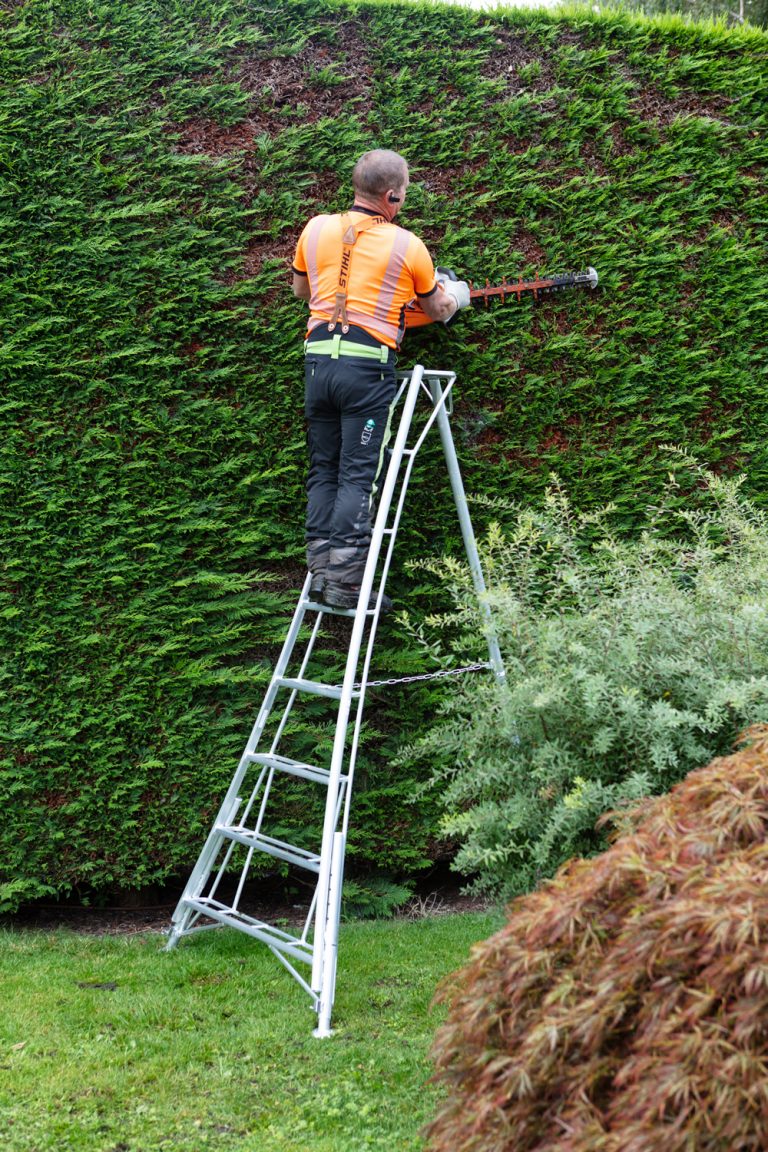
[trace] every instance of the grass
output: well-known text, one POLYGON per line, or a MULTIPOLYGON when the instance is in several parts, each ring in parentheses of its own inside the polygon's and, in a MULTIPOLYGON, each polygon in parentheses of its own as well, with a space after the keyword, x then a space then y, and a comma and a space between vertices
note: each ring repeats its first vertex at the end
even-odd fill
POLYGON ((473 913, 420 920, 358 923, 342 926, 334 1038, 320 1042, 310 1035, 315 1019, 307 997, 266 949, 242 935, 224 930, 204 934, 165 955, 160 935, 97 937, 65 932, 4 931, 0 936, 0 974, 7 1008, 0 1023, 0 1140, 5 1152, 143 1152, 216 1150, 307 1152, 363 1152, 370 1149, 409 1150, 420 1148, 419 1129, 435 1108, 436 1090, 425 1085, 432 1071, 427 1055, 439 1015, 429 1006, 438 981, 466 960, 470 946, 501 925, 495 914, 473 913))

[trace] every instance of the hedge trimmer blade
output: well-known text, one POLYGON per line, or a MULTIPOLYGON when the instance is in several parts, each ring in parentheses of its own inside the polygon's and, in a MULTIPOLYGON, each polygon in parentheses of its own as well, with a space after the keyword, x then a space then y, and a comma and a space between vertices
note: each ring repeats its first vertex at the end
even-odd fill
POLYGON ((536 300, 541 295, 578 287, 587 287, 594 289, 598 283, 598 272, 591 266, 584 271, 566 273, 545 277, 537 277, 531 280, 518 279, 510 281, 504 279, 500 284, 492 285, 487 282, 485 287, 476 287, 470 284, 470 302, 474 305, 484 303, 487 307, 489 299, 498 298, 502 300, 512 297, 518 300, 523 296, 530 294, 536 300))

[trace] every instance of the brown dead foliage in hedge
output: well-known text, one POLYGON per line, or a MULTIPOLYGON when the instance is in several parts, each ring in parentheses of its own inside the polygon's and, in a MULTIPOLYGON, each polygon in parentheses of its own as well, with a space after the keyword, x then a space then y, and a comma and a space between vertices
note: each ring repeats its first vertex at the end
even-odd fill
POLYGON ((334 47, 311 38, 296 55, 271 57, 260 54, 242 56, 230 76, 276 117, 287 107, 304 106, 303 120, 314 123, 323 116, 337 116, 354 105, 368 106, 372 99, 374 63, 369 37, 368 20, 361 19, 351 23, 340 23, 334 27, 334 47), (335 82, 328 87, 322 80, 322 70, 329 66, 338 72, 335 82))
POLYGON ((427 1132, 429 1152, 764 1152, 768 1143, 768 727, 760 725, 743 734, 750 746, 691 774, 669 794, 620 817, 626 831, 599 858, 571 862, 540 890, 512 904, 507 927, 474 950, 472 961, 440 993, 452 1007, 435 1043, 436 1079, 448 1089, 448 1096, 427 1132))
POLYGON ((527 79, 525 86, 528 90, 546 92, 555 85, 555 72, 550 62, 537 43, 516 31, 497 28, 494 45, 483 67, 482 74, 484 79, 493 80, 505 79, 506 95, 517 90, 520 83, 520 70, 533 64, 539 69, 535 77, 527 79))

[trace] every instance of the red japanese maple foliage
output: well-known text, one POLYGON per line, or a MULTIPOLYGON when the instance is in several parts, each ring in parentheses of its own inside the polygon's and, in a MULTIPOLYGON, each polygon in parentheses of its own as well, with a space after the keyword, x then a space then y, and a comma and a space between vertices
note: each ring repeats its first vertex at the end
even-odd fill
POLYGON ((768 726, 756 725, 738 740, 744 749, 693 772, 670 793, 635 810, 610 848, 595 859, 571 861, 537 891, 512 903, 507 926, 474 950, 470 964, 445 985, 440 995, 450 1003, 449 1016, 435 1041, 436 1078, 448 1093, 426 1134, 429 1152, 753 1152, 768 1150, 768 726))

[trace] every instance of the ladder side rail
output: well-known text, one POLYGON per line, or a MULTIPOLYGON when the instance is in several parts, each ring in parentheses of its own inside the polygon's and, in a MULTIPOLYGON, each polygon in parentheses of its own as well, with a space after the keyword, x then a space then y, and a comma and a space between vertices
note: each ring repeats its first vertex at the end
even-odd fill
MULTIPOLYGON (((371 596, 381 544, 423 374, 423 367, 417 364, 410 375, 399 425, 381 494, 354 620, 339 705, 336 730, 331 760, 329 786, 324 819, 314 941, 314 960, 311 986, 319 991, 322 986, 325 938, 333 841, 336 830, 336 818, 334 798, 338 793, 338 782, 341 775, 347 739, 347 731, 361 644, 367 620, 366 610, 371 596)), ((379 604, 377 602, 373 623, 378 617, 379 604)), ((346 795, 352 794, 349 786, 346 795)))
MULTIPOLYGON (((399 502, 392 526, 388 528, 387 521, 392 499, 391 494, 387 502, 386 511, 381 527, 381 543, 384 536, 390 534, 390 542, 386 554, 387 562, 391 559, 394 538, 396 534, 402 509, 402 498, 399 502)), ((415 450, 406 448, 408 434, 410 430, 410 420, 403 439, 401 457, 395 464, 395 478, 392 487, 393 496, 397 482, 397 477, 402 461, 402 456, 411 457, 415 450)), ((406 372, 400 375, 400 381, 397 394, 392 406, 394 413, 404 391, 411 381, 414 372, 406 372)), ((389 469, 392 465, 398 445, 396 438, 396 443, 390 451, 388 468, 385 478, 385 485, 389 473, 389 469)), ((374 528, 375 534, 383 506, 384 492, 380 501, 374 528)), ((381 587, 385 582, 389 563, 381 578, 381 587)), ((412 466, 411 461, 406 469, 409 476, 412 466)), ((376 551, 377 559, 381 545, 380 542, 376 551)), ((398 431, 402 422, 402 417, 398 424, 398 431)), ((378 613, 374 622, 378 624, 378 613)), ((418 396, 414 397, 414 407, 418 396)), ((407 478, 403 482, 407 487, 407 478)), ((371 548, 373 551, 373 540, 371 548)))
MULTIPOLYGON (((257 818, 253 830, 256 835, 260 833, 263 822, 275 772, 274 766, 268 770, 265 766, 259 776, 259 785, 265 773, 267 773, 266 783, 263 784, 261 799, 257 818)), ((245 822, 249 815, 258 790, 254 789, 248 805, 243 816, 240 821, 240 827, 246 827, 245 822)))
POLYGON ((256 783, 253 788, 247 803, 239 816, 238 823, 239 827, 245 827, 256 798, 259 793, 264 789, 268 794, 271 783, 271 780, 274 769, 270 770, 266 765, 261 767, 256 783))
POLYGON ((331 1015, 334 1002, 338 953, 338 944, 346 837, 342 832, 336 832, 334 836, 328 911, 328 929, 325 935, 325 952, 323 966, 324 975, 321 993, 317 1001, 318 1025, 312 1034, 317 1038, 327 1038, 332 1034, 331 1023, 331 1015))
MULTIPOLYGON (((353 734, 348 759, 347 769, 348 779, 353 780, 362 726, 365 696, 376 633, 378 618, 373 622, 366 646, 363 664, 359 679, 360 687, 353 734)), ((381 571, 381 581, 384 586, 389 569, 397 532, 413 468, 415 449, 410 449, 409 458, 402 480, 401 490, 395 516, 393 518, 389 541, 381 571)), ((343 835, 348 835, 349 818, 351 803, 351 787, 347 793, 342 826, 343 835)))
POLYGON ((400 377, 392 407, 393 413, 400 403, 410 384, 413 373, 413 371, 409 371, 399 374, 400 377))
MULTIPOLYGON (((273 709, 279 688, 276 682, 286 671, 301 630, 306 610, 301 601, 306 599, 311 579, 308 575, 287 635, 275 666, 260 710, 250 734, 237 769, 221 805, 206 843, 190 876, 172 918, 175 927, 170 936, 168 948, 173 948, 180 936, 189 930, 189 917, 199 918, 200 913, 188 908, 185 903, 191 898, 197 898, 208 882, 215 867, 217 872, 207 895, 209 899, 214 897, 226 872, 235 847, 235 842, 230 842, 223 859, 216 865, 224 839, 220 830, 222 826, 234 825, 236 812, 241 806, 240 789, 251 761, 273 709)), ((259 830, 262 824, 274 771, 263 768, 237 823, 243 827, 264 784, 265 774, 269 772, 268 783, 263 795, 259 820, 259 830)), ((305 673, 321 624, 321 617, 318 613, 302 662, 301 675, 305 673)), ((283 732, 297 695, 294 689, 286 705, 272 745, 274 751, 283 732)), ((239 898, 248 868, 247 861, 236 893, 239 898)), ((255 850, 249 849, 249 860, 255 850)))
MULTIPOLYGON (((315 914, 318 894, 317 885, 315 885, 310 903, 308 907, 301 936, 296 939, 303 945, 311 948, 314 946, 309 942, 309 936, 314 924, 315 914)), ((341 812, 341 807, 343 800, 343 795, 340 794, 337 809, 337 823, 341 812)), ((344 790, 344 786, 341 787, 342 794, 344 790)), ((312 993, 313 999, 315 998, 315 993, 312 993)))
MULTIPOLYGON (((372 623, 371 632, 367 643, 359 681, 360 685, 352 737, 347 762, 347 777, 350 786, 347 788, 342 819, 341 830, 346 840, 348 831, 354 775, 361 734, 368 677, 374 646, 376 618, 372 623)), ((384 585, 395 538, 396 525, 391 536, 384 567, 382 568, 381 581, 384 585)), ((408 478, 412 469, 408 467, 408 478)), ((404 490, 407 485, 404 480, 404 490)))
MULTIPOLYGON (((215 864, 219 852, 225 841, 218 829, 214 826, 199 862, 198 866, 191 875, 182 898, 174 914, 174 920, 185 900, 197 898, 206 884, 215 864), (212 850, 207 852, 210 844, 212 850)), ((229 843, 215 880, 207 897, 212 898, 216 893, 234 850, 234 843, 229 843)))
MULTIPOLYGON (((262 827, 266 812, 275 772, 274 766, 268 769, 262 768, 239 822, 244 827, 257 798, 261 792, 261 800, 257 819, 254 830, 258 836, 262 827)), ((270 747, 270 753, 275 755, 299 691, 293 689, 290 694, 270 747)), ((321 625, 321 615, 318 614, 305 650, 299 673, 299 679, 304 677, 321 625)), ((308 574, 302 594, 308 592, 312 574, 308 574)), ((252 756, 255 752, 255 747, 250 749, 250 740, 243 756, 252 756)), ((273 676, 273 681, 278 677, 277 668, 273 676)), ((249 852, 249 862, 254 850, 252 848, 249 852)), ((295 643, 288 655, 289 661, 295 643)), ((287 661, 284 669, 287 670, 287 661)))
MULTIPOLYGON (((236 790, 231 785, 218 814, 171 918, 173 926, 165 950, 172 950, 184 932, 193 913, 188 905, 188 901, 197 897, 207 882, 222 846, 225 841, 220 829, 236 812, 241 804, 236 790)), ((225 867, 231 855, 234 846, 229 844, 225 857, 225 867)), ((221 870, 216 881, 216 887, 221 879, 221 870)), ((239 767, 238 774, 242 775, 239 767)))
MULTIPOLYGON (((448 415, 443 404, 438 411, 438 426, 466 553, 481 611, 486 622, 486 636, 490 661, 497 681, 502 682, 507 678, 499 647, 492 615, 485 596, 486 588, 475 536, 468 509, 467 501, 448 415)), ((429 380, 430 388, 437 401, 442 392, 439 380, 433 378, 429 380)))
MULTIPOLYGON (((417 453, 423 444, 437 417, 439 405, 446 403, 455 379, 455 374, 447 373, 452 378, 448 387, 437 402, 429 391, 422 386, 433 405, 432 412, 411 448, 407 450, 408 461, 402 477, 400 492, 390 530, 389 540, 381 570, 381 585, 384 586, 389 569, 398 530, 417 453)), ((349 784, 345 800, 342 828, 345 838, 348 833, 353 778, 362 726, 364 700, 378 622, 377 616, 372 623, 367 641, 362 671, 359 678, 360 691, 351 746, 348 758, 347 772, 349 784)))
MULTIPOLYGON (((408 461, 401 480, 401 488, 391 526, 388 529, 385 522, 382 526, 382 537, 389 532, 389 540, 382 565, 380 583, 384 587, 391 563, 394 546, 417 453, 423 444, 437 417, 437 409, 430 391, 426 387, 422 378, 421 387, 433 403, 433 410, 412 447, 407 449, 404 446, 402 455, 408 455, 408 461)), ((360 677, 364 693, 370 659, 379 619, 378 613, 372 624, 367 645, 368 654, 364 675, 360 677)), ((452 377, 448 386, 439 402, 445 404, 456 377, 454 373, 444 373, 452 377)), ((428 374, 422 370, 423 376, 428 374)))
MULTIPOLYGON (((369 558, 373 557, 374 572, 385 531, 389 530, 389 538, 381 573, 381 589, 384 586, 416 456, 437 419, 439 408, 444 408, 456 377, 454 372, 444 374, 450 380, 447 388, 436 395, 424 385, 424 369, 417 365, 410 377, 408 397, 401 421, 399 432, 386 479, 392 478, 388 493, 383 494, 374 532, 379 532, 378 547, 372 542, 369 558), (432 410, 412 447, 405 447, 413 418, 413 414, 420 390, 424 391, 432 405, 432 410), (392 500, 404 455, 408 460, 401 482, 401 487, 391 528, 386 527, 392 500)), ((338 916, 332 916, 332 908, 340 905, 344 858, 335 869, 335 883, 331 883, 328 899, 327 928, 324 934, 322 965, 324 973, 321 977, 320 1012, 329 1014, 324 1024, 322 1020, 315 1036, 329 1035, 330 1006, 334 996, 335 974, 335 960, 338 944, 338 916), (324 969, 333 956, 333 968, 329 972, 324 969)), ((345 842, 348 829, 354 771, 361 732, 366 685, 379 617, 378 611, 373 618, 367 642, 362 672, 354 728, 347 766, 348 787, 345 798, 341 833, 345 842)), ((365 579, 361 591, 361 599, 365 604, 365 579)))
MULTIPOLYGON (((322 617, 319 612, 313 626, 310 638, 300 667, 299 678, 303 678, 309 663, 322 622, 322 617)), ((270 748, 270 753, 275 754, 296 697, 296 689, 290 695, 270 748)), ((306 597, 312 577, 311 573, 307 575, 301 596, 302 600, 306 597)), ((287 668, 287 661, 282 671, 283 675, 287 668)), ((273 678, 277 678, 277 669, 273 678)), ((251 753, 256 750, 250 749, 251 753)))
MULTIPOLYGON (((231 906, 233 911, 237 911, 253 856, 255 849, 252 847, 248 849, 245 863, 242 869, 240 878, 231 906)), ((220 875, 224 873, 224 869, 222 869, 220 875)))
MULTIPOLYGON (((423 368, 418 364, 411 375, 408 396, 385 484, 392 478, 386 497, 383 491, 374 533, 379 535, 377 547, 373 539, 368 561, 375 570, 403 457, 407 454, 408 460, 402 476, 400 492, 389 533, 389 540, 380 576, 380 588, 384 586, 416 456, 438 417, 439 410, 444 409, 456 378, 455 373, 445 373, 449 381, 447 388, 435 394, 425 386, 423 368), (432 410, 411 449, 405 447, 413 418, 413 414, 420 389, 430 399, 432 410)), ((319 1024, 313 1035, 320 1038, 330 1035, 330 1014, 334 998, 339 924, 344 862, 343 851, 340 860, 332 864, 327 899, 327 924, 323 936, 318 1008, 319 1024)), ((345 798, 341 830, 334 841, 334 862, 339 844, 346 844, 351 804, 352 785, 362 723, 366 686, 379 616, 377 611, 372 620, 365 653, 352 740, 347 763, 348 786, 345 798)), ((367 604, 364 578, 361 594, 361 601, 367 604)))
MULTIPOLYGON (((239 792, 250 763, 248 756, 255 751, 271 712, 278 689, 276 681, 286 670, 304 619, 305 608, 301 598, 295 610, 290 626, 274 669, 261 706, 235 773, 223 799, 211 830, 172 916, 173 928, 169 937, 167 948, 172 949, 185 929, 185 922, 189 920, 190 912, 186 905, 187 900, 198 895, 207 882, 214 867, 223 841, 219 828, 231 822, 240 804, 239 792)), ((224 861, 214 884, 213 891, 217 889, 231 856, 234 845, 230 844, 224 861)), ((310 579, 309 575, 304 586, 308 590, 310 579)))
POLYGON ((317 886, 315 885, 313 892, 311 901, 305 919, 304 927, 300 939, 302 943, 307 943, 314 923, 317 895, 317 886))
MULTIPOLYGON (((451 378, 449 384, 439 401, 435 403, 430 391, 426 387, 422 378, 421 387, 433 403, 433 409, 413 445, 408 449, 403 449, 403 455, 409 456, 401 481, 401 487, 390 529, 383 526, 382 536, 389 531, 389 540, 382 565, 381 576, 381 587, 385 584, 391 563, 395 542, 416 457, 438 416, 438 406, 446 404, 456 378, 455 373, 444 373, 451 378)), ((367 680, 367 674, 379 619, 378 615, 373 622, 367 645, 367 656, 364 672, 360 680, 364 693, 367 680)))
MULTIPOLYGON (((290 627, 274 668, 269 685, 244 751, 243 757, 255 751, 274 705, 279 687, 277 681, 285 676, 291 656, 299 635, 306 611, 304 595, 302 595, 293 616, 290 627)), ((305 589, 309 588, 310 576, 305 581, 305 589)))
POLYGON ((411 450, 412 454, 416 455, 434 424, 438 421, 441 408, 445 408, 449 399, 456 377, 454 373, 445 373, 446 377, 451 377, 445 389, 440 389, 440 395, 436 398, 426 384, 421 385, 433 403, 433 411, 427 420, 411 450))

